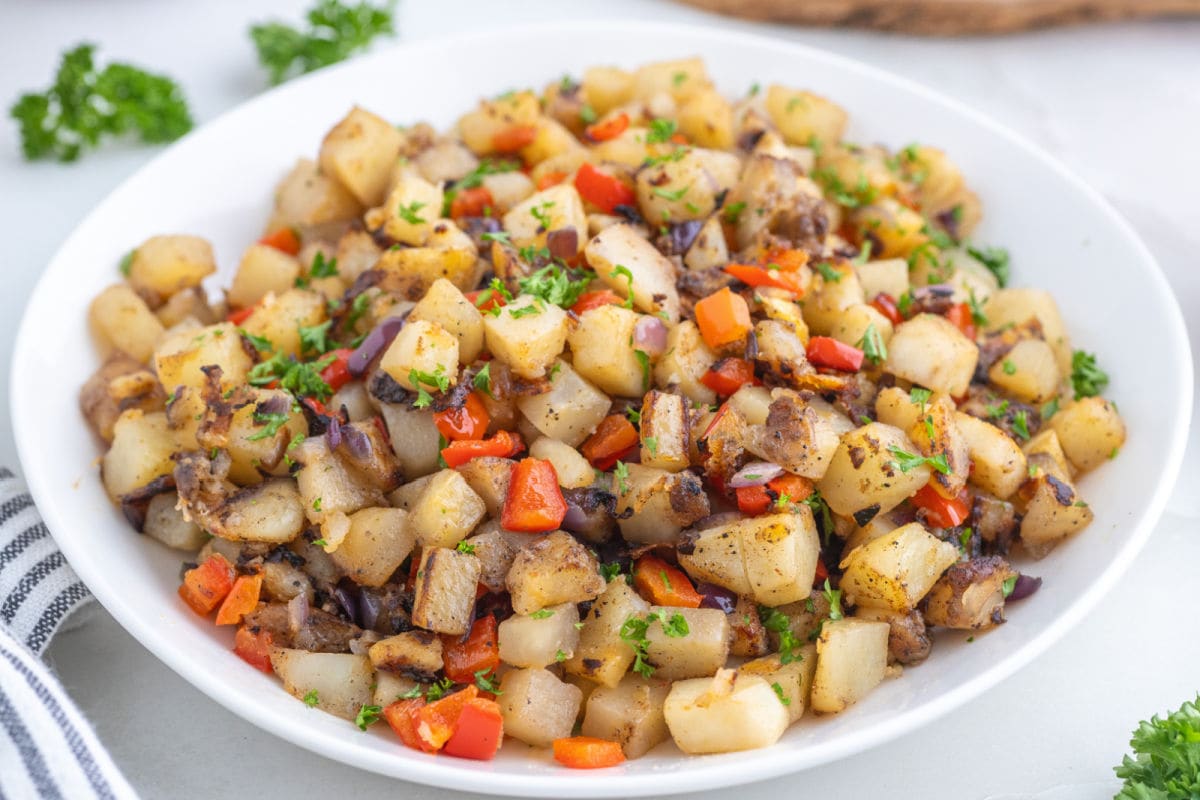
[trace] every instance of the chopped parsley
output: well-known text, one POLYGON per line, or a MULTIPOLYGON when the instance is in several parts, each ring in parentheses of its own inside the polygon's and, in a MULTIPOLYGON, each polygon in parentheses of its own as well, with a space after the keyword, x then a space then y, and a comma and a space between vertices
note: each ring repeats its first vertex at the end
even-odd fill
POLYGON ((594 109, 589 105, 585 103, 580 107, 579 114, 580 120, 585 124, 589 125, 593 123, 597 120, 598 116, 594 109))
POLYGON ((555 661, 559 663, 566 661, 568 657, 567 653, 561 649, 557 649, 555 656, 555 661))
POLYGON ((119 273, 125 277, 130 277, 131 271, 132 263, 137 251, 134 249, 127 252, 121 259, 118 265, 119 273))
POLYGON ((414 225, 423 224, 428 221, 418 214, 419 211, 426 206, 426 203, 419 201, 414 201, 407 205, 400 205, 397 209, 397 215, 406 222, 414 225))
POLYGON ((1010 275, 1010 268, 1009 264, 1010 256, 1006 249, 997 247, 978 248, 970 246, 966 249, 970 255, 982 263, 996 278, 999 286, 1003 288, 1007 285, 1010 275))
POLYGON ((248 382, 255 386, 265 386, 278 380, 280 386, 298 396, 312 396, 323 401, 332 395, 333 391, 319 373, 336 360, 336 356, 331 354, 311 362, 298 362, 293 358, 277 352, 272 358, 256 365, 249 371, 248 382))
POLYGON ((528 294, 552 304, 568 309, 575 304, 594 278, 593 273, 561 267, 556 264, 550 264, 525 277, 518 279, 521 292, 528 294))
POLYGON ((685 617, 680 613, 673 613, 671 617, 665 620, 659 617, 664 632, 668 637, 675 638, 681 638, 687 636, 690 632, 689 626, 685 617))
POLYGON ((1016 365, 1009 359, 1004 359, 1001 366, 1004 374, 1009 376, 1014 375, 1017 371, 1016 365))
POLYGON ((339 275, 336 256, 327 260, 323 252, 319 251, 314 256, 310 269, 310 277, 317 278, 333 277, 339 275))
POLYGON ((628 465, 618 459, 615 465, 613 473, 616 480, 619 493, 623 495, 628 492, 630 488, 628 481, 629 472, 628 465))
POLYGON ((608 277, 615 278, 622 276, 626 279, 627 285, 627 295, 623 304, 623 308, 632 309, 634 300, 633 283, 633 276, 631 271, 625 266, 617 264, 608 277))
MULTIPOLYGON (((647 660, 647 650, 648 646, 647 633, 651 619, 632 616, 624 621, 619 631, 619 638, 630 646, 634 650, 635 658, 632 668, 634 672, 645 677, 651 677, 656 669, 647 660)), ((651 613, 650 617, 657 616, 651 613)))
POLYGON ((922 408, 929 402, 932 393, 931 390, 919 387, 914 387, 909 391, 910 401, 915 405, 922 408))
POLYGON ((355 723, 361 731, 366 731, 368 726, 377 722, 382 712, 382 707, 377 705, 364 705, 360 707, 355 719, 355 723))
POLYGON ((299 338, 302 352, 306 353, 311 352, 321 355, 329 351, 332 347, 328 339, 328 334, 333 320, 328 320, 315 326, 298 326, 299 338))
POLYGON ((1002 584, 1002 595, 1004 598, 1008 598, 1014 590, 1018 577, 1017 575, 1011 575, 1004 580, 1002 584))
POLYGON ((316 706, 319 702, 318 691, 314 689, 307 692, 303 699, 305 705, 311 708, 316 706))
POLYGON ((531 215, 539 224, 543 230, 549 230, 551 226, 550 211, 555 205, 555 201, 547 201, 528 209, 531 215))
POLYGON ((865 358, 873 364, 878 365, 886 359, 888 354, 886 346, 874 323, 870 323, 865 330, 863 336, 855 345, 862 350, 865 358))
POLYGON ((814 267, 824 280, 832 282, 839 282, 842 278, 842 274, 837 270, 828 261, 821 261, 814 264, 814 267))
POLYGON ((872 252, 873 246, 872 240, 868 239, 864 241, 859 253, 853 258, 851 263, 861 266, 869 260, 872 252))
POLYGON ((976 296, 974 289, 972 287, 969 291, 968 301, 973 323, 977 326, 987 326, 988 320, 982 309, 981 305, 976 296))
POLYGON ((288 422, 290 416, 286 413, 269 413, 265 414, 255 410, 252 416, 254 422, 265 425, 263 429, 250 436, 244 437, 249 441, 256 441, 275 437, 282 426, 288 422))
POLYGON ((621 574, 621 565, 617 562, 603 563, 599 565, 599 574, 605 579, 606 583, 610 583, 621 574))
POLYGON ((489 397, 495 399, 492 392, 490 370, 491 362, 489 362, 473 376, 472 381, 473 386, 483 392, 489 397))
POLYGON ((725 221, 731 224, 737 224, 743 211, 745 210, 747 204, 741 200, 737 202, 731 203, 724 208, 722 213, 725 221))
POLYGON ((1014 431, 1020 439, 1027 440, 1031 437, 1028 427, 1027 411, 1022 409, 1018 411, 1013 415, 1012 426, 1014 431))
POLYGON ((349 5, 333 0, 319 0, 306 14, 309 29, 302 31, 284 23, 272 22, 255 25, 249 30, 261 64, 268 72, 272 84, 279 84, 293 75, 307 73, 340 61, 357 52, 364 50, 375 37, 382 35, 394 35, 393 5, 387 4, 376 7, 365 2, 349 5))
POLYGON ((830 580, 826 578, 824 583, 823 594, 827 601, 829 602, 830 608, 828 616, 830 620, 842 620, 844 616, 841 604, 842 592, 840 589, 835 590, 831 586, 830 580))
POLYGON ((498 696, 502 693, 499 687, 499 683, 496 679, 492 668, 485 668, 473 673, 476 687, 482 691, 490 693, 498 696))
POLYGON ((1095 355, 1081 350, 1075 350, 1072 356, 1072 370, 1070 378, 1073 387, 1076 400, 1086 397, 1097 396, 1108 386, 1110 376, 1098 367, 1095 355))
POLYGON ((647 449, 652 457, 656 457, 658 449, 658 442, 656 437, 651 436, 643 438, 643 443, 647 449))
POLYGON ((641 368, 642 374, 643 391, 648 391, 651 384, 651 363, 649 353, 639 349, 634 349, 634 354, 641 368))
POLYGON ((465 554, 471 555, 475 554, 476 546, 464 540, 457 543, 455 547, 456 551, 465 554))
POLYGON ((771 686, 779 700, 784 706, 790 706, 791 700, 785 693, 783 688, 779 682, 773 682, 771 686))
POLYGON ((238 333, 245 339, 259 352, 269 352, 274 349, 273 344, 268 338, 256 335, 249 332, 243 328, 239 328, 238 333))
POLYGON ((529 615, 531 619, 539 620, 548 618, 553 616, 555 612, 552 609, 544 608, 533 612, 529 615))
POLYGON ((650 121, 649 126, 649 130, 646 136, 646 143, 650 144, 659 143, 666 143, 674 136, 677 130, 677 125, 675 121, 666 119, 655 119, 650 121))
POLYGON ((652 190, 653 194, 672 202, 676 202, 682 199, 688 192, 691 188, 691 184, 675 190, 668 190, 661 187, 656 187, 652 190))
POLYGON ((1054 397, 1042 406, 1040 411, 1043 421, 1049 420, 1052 417, 1059 411, 1059 401, 1058 397, 1054 397))
POLYGON ((781 665, 803 660, 801 650, 804 645, 795 635, 791 628, 791 622, 789 618, 777 609, 762 606, 758 608, 760 619, 765 629, 777 633, 779 638, 779 652, 781 665))
POLYGON ((887 463, 903 472, 907 473, 923 465, 928 465, 941 474, 949 474, 950 470, 944 453, 930 457, 922 456, 910 453, 895 445, 889 445, 888 450, 895 458, 887 463))
POLYGON ((860 174, 854 186, 848 188, 835 171, 828 169, 817 169, 812 172, 812 176, 822 187, 825 193, 840 205, 850 208, 856 208, 867 205, 874 201, 878 193, 877 189, 870 185, 865 174, 860 174))
POLYGON ((491 231, 483 233, 480 237, 482 241, 489 241, 500 242, 504 244, 511 244, 511 236, 510 232, 501 230, 503 231, 491 231))
POLYGON ((450 689, 454 687, 454 682, 448 678, 444 678, 430 685, 426 692, 426 701, 431 702, 439 699, 447 694, 450 689))

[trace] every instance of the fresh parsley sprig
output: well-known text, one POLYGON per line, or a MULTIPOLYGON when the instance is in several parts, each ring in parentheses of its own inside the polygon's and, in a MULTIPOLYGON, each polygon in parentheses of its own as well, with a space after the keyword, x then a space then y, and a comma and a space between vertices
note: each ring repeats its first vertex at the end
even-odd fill
POLYGON ((306 14, 308 30, 300 30, 285 23, 271 22, 254 25, 250 30, 250 36, 257 50, 260 63, 267 70, 272 84, 278 84, 296 75, 307 73, 340 61, 357 52, 364 50, 378 36, 395 34, 392 5, 374 6, 366 2, 350 5, 333 0, 320 0, 306 14))

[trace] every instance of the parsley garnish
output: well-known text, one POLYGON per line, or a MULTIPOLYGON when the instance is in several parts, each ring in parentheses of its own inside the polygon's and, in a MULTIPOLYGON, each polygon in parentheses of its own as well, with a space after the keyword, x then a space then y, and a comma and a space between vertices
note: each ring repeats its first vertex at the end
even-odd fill
POLYGON ((321 355, 330 350, 332 346, 328 340, 328 333, 332 323, 331 319, 314 326, 298 326, 299 338, 302 352, 306 353, 311 352, 321 355))
POLYGON ((873 364, 881 364, 888 356, 886 346, 874 324, 870 323, 865 330, 863 336, 855 345, 862 350, 865 358, 873 364))
POLYGON ((838 620, 843 619, 844 615, 842 610, 841 603, 842 591, 832 589, 829 578, 825 578, 823 593, 830 605, 829 620, 838 620))
POLYGON ((575 304, 591 282, 594 276, 588 272, 563 268, 555 264, 550 264, 525 277, 520 278, 518 282, 521 291, 560 307, 569 308, 575 304))
POLYGON ((394 34, 392 11, 390 6, 373 7, 365 2, 352 6, 345 5, 335 0, 321 0, 305 14, 310 30, 301 31, 287 24, 274 22, 255 25, 249 31, 258 53, 259 61, 268 72, 272 84, 279 84, 293 75, 307 73, 343 60, 356 52, 363 51, 376 36, 394 34))
POLYGON ((503 231, 487 232, 483 233, 480 237, 482 241, 495 241, 507 244, 511 244, 511 234, 507 231, 503 231))
POLYGON ((666 119, 655 119, 650 121, 649 126, 649 130, 646 136, 646 143, 650 144, 657 143, 667 143, 675 133, 677 129, 677 125, 675 121, 666 119))
POLYGON ((319 703, 318 691, 314 689, 307 692, 303 699, 306 706, 310 707, 314 707, 319 703))
POLYGON ((313 362, 298 362, 293 358, 277 352, 272 358, 256 365, 249 371, 248 382, 255 386, 264 386, 278 380, 280 386, 298 396, 313 396, 323 401, 333 394, 331 387, 321 378, 320 372, 336 360, 336 355, 327 355, 313 362))
POLYGON ((838 271, 829 262, 823 261, 815 263, 814 267, 825 281, 838 282, 842 279, 842 274, 838 271))
POLYGON ((852 259, 852 263, 860 266, 866 263, 870 258, 873 247, 872 240, 868 239, 864 241, 858 254, 852 259))
POLYGON ((377 705, 362 705, 355 718, 355 723, 361 731, 366 731, 368 726, 377 722, 382 712, 382 707, 377 705))
POLYGON ((827 169, 818 169, 813 171, 812 176, 832 198, 835 202, 848 208, 855 208, 869 204, 874 201, 878 193, 877 189, 869 184, 865 174, 861 174, 853 187, 847 187, 835 171, 827 169))
POLYGON ((618 490, 620 494, 626 494, 629 490, 628 477, 629 473, 628 466, 623 462, 619 460, 615 463, 614 472, 614 476, 617 481, 618 490))
POLYGON ((426 697, 427 701, 432 702, 442 697, 454 686, 454 682, 448 678, 444 678, 429 686, 426 692, 426 697))
POLYGON ((549 213, 550 209, 555 205, 555 201, 547 201, 529 209, 530 213, 539 224, 543 230, 549 230, 551 225, 549 213))
POLYGON ((660 187, 656 187, 652 190, 653 194, 673 202, 679 201, 691 189, 691 184, 676 190, 667 190, 660 187))
POLYGON ((1002 596, 1007 599, 1012 593, 1015 587, 1018 577, 1017 575, 1012 575, 1005 579, 1002 584, 1002 596))
POLYGON ((409 381, 416 389, 418 393, 418 399, 412 403, 415 408, 425 408, 432 404, 432 397, 421 384, 437 387, 440 392, 446 392, 449 387, 449 376, 445 374, 444 368, 440 363, 432 374, 412 368, 409 373, 409 381))
POLYGON ((544 608, 533 612, 529 615, 531 619, 539 620, 548 618, 553 616, 555 612, 552 609, 544 608))
POLYGON ((932 392, 927 389, 919 387, 914 387, 910 389, 909 395, 911 402, 919 407, 924 408, 930 399, 932 392))
POLYGON ((314 256, 310 269, 310 277, 317 278, 333 277, 338 275, 337 261, 336 257, 326 259, 323 252, 319 251, 314 256))
POLYGON ((986 315, 982 312, 982 308, 980 303, 976 297, 974 289, 972 287, 969 291, 969 297, 968 301, 973 323, 977 326, 985 326, 989 323, 986 315))
POLYGON ((724 208, 723 212, 724 220, 731 224, 736 224, 739 220, 742 213, 745 209, 747 204, 741 200, 730 204, 724 208))
POLYGON ((656 615, 652 614, 646 619, 634 616, 625 620, 619 631, 619 636, 621 640, 626 642, 634 650, 635 658, 632 668, 634 672, 645 677, 652 676, 655 668, 646 660, 648 643, 646 635, 650 623, 656 615))
POLYGON ((585 125, 589 125, 595 122, 597 118, 597 115, 594 109, 588 104, 584 104, 580 107, 579 114, 579 118, 585 125))
POLYGON ((804 643, 797 639, 791 628, 791 621, 786 615, 776 609, 760 606, 758 609, 760 618, 765 629, 778 633, 779 639, 780 664, 786 664, 802 660, 802 655, 800 651, 804 643))
POLYGON ((508 309, 509 315, 513 318, 522 318, 528 316, 536 315, 542 312, 543 308, 541 299, 535 298, 533 302, 527 305, 520 307, 508 309))
POLYGON ((93 62, 94 45, 82 44, 64 53, 52 86, 43 93, 24 93, 10 109, 10 115, 19 125, 23 156, 26 160, 55 159, 61 162, 75 162, 84 149, 97 147, 102 137, 136 133, 142 142, 152 144, 173 141, 191 129, 193 123, 184 97, 178 85, 168 77, 146 72, 129 64, 111 63, 98 73, 93 62))
POLYGON ((642 371, 643 385, 643 391, 649 390, 651 382, 651 365, 649 353, 639 349, 634 349, 634 354, 640 365, 642 371))
POLYGON ((473 386, 494 399, 491 386, 490 366, 490 361, 472 377, 473 386))
POLYGON ((771 686, 783 706, 790 706, 791 699, 787 697, 780 683, 774 681, 771 686))
POLYGON ((979 261, 996 277, 998 284, 1002 289, 1007 285, 1010 274, 1009 260, 1010 256, 1006 249, 997 247, 976 248, 968 246, 967 250, 970 255, 979 261))
POLYGON ((418 685, 413 686, 413 687, 401 694, 397 695, 397 700, 412 699, 420 697, 423 692, 422 686, 418 685))
POLYGON ((1042 406, 1040 411, 1043 421, 1047 421, 1057 413, 1059 409, 1059 401, 1058 397, 1055 397, 1042 406))
POLYGON ((121 259, 118 265, 119 273, 125 277, 130 277, 131 271, 132 263, 137 251, 134 249, 127 252, 121 259))
POLYGON ((610 582, 620 575, 621 571, 621 565, 617 562, 610 562, 612 563, 601 564, 599 568, 600 575, 605 579, 606 583, 610 582))
POLYGON ((1002 363, 1002 370, 1005 375, 1013 375, 1018 371, 1016 366, 1010 359, 1004 359, 1002 363))
POLYGON ((1070 377, 1076 400, 1086 397, 1097 396, 1106 388, 1109 382, 1109 376, 1098 367, 1095 355, 1081 350, 1075 350, 1072 356, 1072 371, 1070 377))
POLYGON ((1021 410, 1014 414, 1012 422, 1012 426, 1015 433, 1023 440, 1027 440, 1031 437, 1028 427, 1027 411, 1021 410))
POLYGON ((370 296, 364 293, 358 295, 353 299, 350 312, 345 321, 346 328, 353 328, 361 318, 367 311, 371 301, 370 296))
POLYGON ((274 349, 271 341, 265 337, 255 335, 250 333, 243 328, 239 328, 238 333, 244 338, 259 352, 269 352, 274 349))
POLYGON ((650 436, 644 438, 643 442, 652 457, 657 457, 658 442, 656 437, 650 436))
POLYGON ((397 215, 406 222, 413 225, 422 224, 426 222, 425 218, 421 217, 418 212, 427 205, 419 201, 415 201, 407 205, 400 205, 397 210, 397 215))
POLYGON ((927 464, 941 474, 947 474, 951 473, 944 453, 930 457, 920 456, 906 451, 895 445, 889 445, 888 450, 896 459, 888 462, 905 474, 925 464, 927 464))
POLYGON ((458 552, 466 554, 475 554, 476 549, 475 545, 471 544, 464 540, 459 542, 458 542, 455 548, 458 552))
POLYGON ((289 415, 285 413, 271 413, 263 414, 256 410, 253 413, 253 421, 265 425, 263 429, 252 435, 245 437, 248 441, 256 441, 275 437, 282 426, 287 423, 289 419, 289 415))
POLYGON ((640 425, 641 417, 639 410, 631 406, 626 408, 625 414, 629 421, 635 425, 640 425))
POLYGON ((487 692, 498 696, 502 693, 499 687, 499 683, 495 677, 492 668, 486 668, 473 673, 475 685, 482 691, 487 692))
POLYGON ((634 296, 633 289, 633 276, 630 270, 625 266, 617 264, 610 274, 611 279, 622 275, 626 279, 627 285, 627 295, 623 304, 623 308, 632 309, 633 307, 634 296))
POLYGON ((674 613, 669 619, 663 620, 659 618, 664 632, 668 637, 675 638, 681 638, 687 636, 690 632, 689 626, 685 617, 679 613, 674 613))

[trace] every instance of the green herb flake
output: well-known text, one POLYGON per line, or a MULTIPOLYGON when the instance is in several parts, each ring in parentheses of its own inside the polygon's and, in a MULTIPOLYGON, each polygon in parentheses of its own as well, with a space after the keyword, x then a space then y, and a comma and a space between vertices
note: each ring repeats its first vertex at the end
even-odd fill
POLYGON ((950 469, 945 454, 937 454, 936 456, 928 457, 910 453, 895 445, 889 445, 888 450, 895 458, 887 463, 903 472, 907 473, 923 465, 928 465, 941 474, 950 474, 950 469))
POLYGON ((874 323, 870 323, 865 330, 863 336, 855 345, 862 350, 865 358, 873 364, 879 365, 886 359, 888 354, 886 346, 874 323))
POLYGON ((491 362, 489 362, 473 376, 472 383, 475 388, 483 392, 489 397, 495 399, 492 392, 490 370, 491 362))
POLYGON ((315 707, 319 702, 318 692, 316 689, 312 689, 305 694, 303 701, 307 707, 315 707))
POLYGON ((531 619, 540 620, 549 618, 553 616, 555 612, 552 609, 544 608, 533 612, 529 615, 531 619))
POLYGON ((618 460, 615 465, 613 473, 616 480, 619 493, 622 495, 626 494, 630 489, 628 481, 629 473, 628 465, 623 462, 618 460))
POLYGON ((499 696, 502 692, 499 687, 499 681, 496 679, 492 668, 485 668, 473 673, 475 686, 481 691, 490 693, 499 696))
POLYGON ((1010 276, 1010 256, 1007 250, 1003 248, 993 247, 977 248, 970 245, 967 249, 969 254, 984 265, 996 278, 999 286, 1003 288, 1007 286, 1010 276))
POLYGON ((1018 577, 1017 575, 1011 575, 1002 582, 1002 595, 1004 598, 1008 598, 1014 590, 1018 577))
POLYGON ((1081 350, 1075 350, 1072 355, 1072 369, 1070 379, 1073 387, 1076 401, 1086 397, 1098 396, 1107 386, 1109 382, 1109 375, 1098 367, 1096 356, 1081 350))
POLYGON ((830 606, 829 617, 830 620, 841 620, 844 616, 841 604, 842 592, 840 589, 835 590, 831 586, 830 580, 826 578, 824 583, 823 594, 830 606))
POLYGON ((790 706, 791 700, 785 693, 783 688, 779 682, 775 682, 770 685, 783 706, 790 706))
POLYGON ((821 261, 814 264, 814 268, 821 276, 824 280, 832 282, 840 282, 842 278, 842 274, 838 270, 834 268, 832 264, 826 261, 821 261))
POLYGON ((633 281, 633 273, 626 267, 618 263, 610 273, 609 278, 624 277, 627 283, 627 295, 623 304, 623 308, 632 309, 634 300, 633 281))
POLYGON ((393 5, 373 6, 365 2, 350 5, 334 0, 319 0, 307 13, 308 30, 300 30, 284 23, 272 22, 254 25, 249 31, 261 64, 267 71, 272 84, 278 84, 295 75, 307 73, 343 60, 355 53, 365 50, 374 38, 384 35, 394 35, 393 5))
POLYGON ((650 121, 649 126, 649 130, 646 136, 646 143, 651 144, 668 142, 675 134, 677 130, 677 125, 675 121, 666 119, 655 119, 650 121))
POLYGON ((365 732, 368 726, 377 722, 382 712, 382 707, 377 705, 364 705, 360 707, 354 722, 360 730, 365 732))

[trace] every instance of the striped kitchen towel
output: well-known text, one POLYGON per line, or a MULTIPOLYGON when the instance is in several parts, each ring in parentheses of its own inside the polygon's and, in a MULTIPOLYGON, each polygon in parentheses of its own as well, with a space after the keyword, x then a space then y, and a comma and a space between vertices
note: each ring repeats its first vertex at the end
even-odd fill
POLYGON ((137 797, 77 708, 39 656, 70 613, 90 600, 90 595, 57 548, 23 484, 8 470, 0 467, 0 800, 100 798, 131 799, 137 797))

